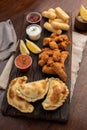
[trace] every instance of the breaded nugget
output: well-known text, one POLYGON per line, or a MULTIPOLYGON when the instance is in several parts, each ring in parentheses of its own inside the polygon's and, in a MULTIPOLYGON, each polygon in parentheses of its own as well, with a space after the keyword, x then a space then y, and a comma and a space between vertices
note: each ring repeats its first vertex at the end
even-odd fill
POLYGON ((39 54, 39 58, 43 56, 45 55, 43 54, 49 55, 47 56, 52 56, 53 54, 52 50, 49 48, 45 48, 41 50, 43 51, 39 54))
POLYGON ((67 41, 63 41, 58 44, 58 46, 62 51, 63 49, 63 51, 67 49, 67 46, 71 43, 68 39, 67 41))
POLYGON ((43 46, 45 46, 49 45, 49 41, 50 42, 53 40, 49 37, 47 37, 43 39, 43 46))
POLYGON ((54 33, 51 33, 50 37, 53 39, 57 36, 59 36, 56 32, 52 32, 54 33))
POLYGON ((50 50, 50 48, 48 47, 46 47, 42 49, 42 52, 45 52, 50 50))
POLYGON ((55 73, 52 67, 45 65, 42 67, 42 71, 43 73, 55 75, 55 73))
POLYGON ((47 66, 51 66, 52 63, 53 65, 54 59, 53 61, 53 57, 49 57, 48 61, 47 62, 47 66))
POLYGON ((53 49, 53 60, 55 61, 59 61, 61 57, 61 54, 59 49, 55 49, 54 51, 53 49))
POLYGON ((42 59, 38 61, 38 65, 43 66, 44 66, 46 62, 42 59))
POLYGON ((63 34, 61 35, 60 35, 56 37, 55 37, 54 41, 57 42, 68 41, 68 36, 63 34))
POLYGON ((47 55, 52 56, 53 55, 53 51, 51 49, 46 52, 47 51, 45 51, 47 55))
POLYGON ((58 45, 55 41, 51 41, 50 43, 49 41, 49 47, 52 49, 58 49, 58 45))
POLYGON ((44 55, 45 53, 43 51, 39 54, 38 58, 39 57, 40 60, 44 55))
POLYGON ((67 75, 60 65, 60 64, 56 62, 57 63, 54 63, 51 65, 54 72, 55 70, 55 72, 61 79, 61 80, 65 82, 67 78, 67 75))
POLYGON ((47 61, 49 57, 45 52, 43 52, 39 55, 39 59, 42 59, 47 62, 47 61))
POLYGON ((65 61, 69 55, 69 52, 67 51, 62 51, 61 54, 60 62, 64 64, 65 61))

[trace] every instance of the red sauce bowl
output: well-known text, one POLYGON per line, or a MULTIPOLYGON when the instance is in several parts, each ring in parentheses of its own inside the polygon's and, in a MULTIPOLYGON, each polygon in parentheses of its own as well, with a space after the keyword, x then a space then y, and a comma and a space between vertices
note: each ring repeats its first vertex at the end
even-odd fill
POLYGON ((42 20, 42 15, 38 12, 29 12, 31 13, 27 14, 26 19, 27 22, 31 24, 40 24, 41 18, 42 20))
POLYGON ((28 71, 30 67, 32 64, 32 60, 31 56, 24 54, 20 54, 22 55, 18 55, 15 59, 15 66, 20 70, 23 72, 28 71))

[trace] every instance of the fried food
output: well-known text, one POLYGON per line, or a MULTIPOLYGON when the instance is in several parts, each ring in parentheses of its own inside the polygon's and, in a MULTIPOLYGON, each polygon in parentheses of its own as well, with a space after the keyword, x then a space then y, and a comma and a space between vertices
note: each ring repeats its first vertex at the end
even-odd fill
POLYGON ((42 66, 46 64, 49 58, 49 55, 48 55, 44 52, 39 55, 40 60, 38 62, 39 65, 42 66))
POLYGON ((52 49, 58 49, 58 45, 54 40, 53 42, 52 38, 47 37, 43 39, 43 46, 48 46, 52 49))
POLYGON ((53 21, 52 23, 51 21, 51 25, 54 27, 52 28, 64 30, 66 31, 69 30, 70 26, 66 23, 61 23, 57 21, 53 21))
POLYGON ((34 102, 38 100, 43 99, 46 94, 48 90, 48 84, 49 86, 48 79, 42 79, 42 80, 31 82, 26 83, 20 86, 19 85, 16 91, 18 96, 29 102, 34 102))
POLYGON ((65 61, 69 55, 69 53, 70 52, 66 51, 68 45, 72 43, 69 40, 68 36, 63 34, 61 35, 56 34, 58 33, 53 33, 49 36, 51 37, 47 37, 43 39, 43 44, 44 48, 46 45, 47 47, 43 49, 42 50, 41 54, 39 54, 39 59, 38 63, 42 68, 42 72, 48 74, 54 75, 58 75, 62 81, 66 82, 67 76, 66 72, 65 71, 65 66, 64 68, 65 61))
POLYGON ((50 19, 55 19, 56 18, 56 14, 55 13, 52 9, 48 11, 43 11, 42 14, 42 16, 50 19))
POLYGON ((51 41, 50 43, 49 41, 49 47, 52 49, 58 49, 58 45, 55 41, 51 41))
POLYGON ((47 10, 49 11, 47 12, 51 12, 50 13, 52 12, 55 13, 55 9, 51 8, 47 10))
POLYGON ((65 21, 69 20, 70 18, 68 14, 62 9, 60 7, 56 7, 58 8, 55 8, 56 13, 58 17, 59 17, 65 21))
POLYGON ((58 34, 54 32, 54 34, 53 32, 50 36, 50 38, 54 39, 56 36, 60 36, 58 34))
POLYGON ((62 41, 64 42, 60 42, 58 45, 58 47, 62 50, 66 50, 68 45, 72 43, 69 41, 62 41))
POLYGON ((59 49, 55 49, 54 51, 53 49, 53 58, 54 62, 60 61, 61 55, 60 50, 59 49))
POLYGON ((63 51, 62 50, 61 55, 60 61, 63 65, 65 61, 69 55, 69 52, 67 51, 63 51))
POLYGON ((49 81, 49 88, 46 98, 42 103, 43 108, 46 110, 55 110, 61 106, 62 104, 63 106, 63 104, 67 98, 69 94, 69 91, 65 83, 63 83, 60 79, 56 78, 50 78, 49 81))
POLYGON ((58 34, 59 36, 62 32, 62 30, 60 29, 57 30, 53 28, 51 24, 49 22, 45 22, 44 24, 44 28, 48 30, 50 32, 54 32, 58 34))
POLYGON ((48 55, 48 56, 52 56, 53 54, 53 50, 52 50, 49 48, 46 48, 42 49, 44 53, 48 55))
POLYGON ((54 41, 58 43, 64 41, 68 41, 69 39, 67 35, 63 34, 59 35, 58 36, 54 38, 54 41))
POLYGON ((67 78, 67 74, 66 73, 62 68, 59 63, 56 62, 51 65, 52 68, 55 72, 60 78, 61 80, 65 82, 67 78))
MULTIPOLYGON (((47 61, 49 57, 47 53, 46 54, 44 50, 39 56, 39 58, 45 60, 47 63, 47 61)), ((49 51, 49 50, 48 49, 48 51, 49 51)))
POLYGON ((47 74, 56 75, 56 74, 52 67, 47 65, 44 65, 42 68, 42 72, 47 74))
POLYGON ((52 40, 50 37, 45 37, 43 40, 43 46, 48 46, 49 44, 52 40))
POLYGON ((68 23, 69 23, 69 18, 70 18, 68 14, 62 9, 59 7, 55 8, 54 9, 52 8, 47 9, 49 10, 43 11, 42 12, 42 16, 46 18, 47 18, 47 20, 44 24, 44 28, 48 30, 50 32, 56 32, 57 34, 61 34, 63 29, 64 30, 66 31, 69 30, 70 26, 68 23))
MULTIPOLYGON (((23 77, 18 77, 12 80, 9 85, 8 87, 7 94, 7 100, 9 104, 18 110, 23 113, 32 113, 34 111, 35 107, 36 106, 34 106, 29 102, 33 102, 33 103, 39 100, 44 99, 42 103, 43 109, 46 110, 55 110, 61 106, 65 101, 68 96, 69 92, 68 88, 67 87, 60 79, 56 78, 48 78, 32 82, 27 82, 26 84, 26 82, 28 78, 25 76, 21 76, 23 77), (45 96, 45 100, 44 98, 45 96)), ((47 67, 46 69, 48 69, 47 67)), ((50 69, 49 70, 50 72, 50 69)))
MULTIPOLYGON (((55 21, 56 22, 61 23, 68 23, 68 21, 64 21, 64 20, 60 18, 57 18, 53 20, 51 19, 49 19, 49 23, 51 23, 55 21)), ((67 25, 68 25, 69 24, 67 24, 67 25)))
POLYGON ((54 61, 53 57, 49 57, 48 61, 47 62, 47 66, 51 66, 52 63, 54 63, 54 61))
POLYGON ((38 65, 43 66, 47 63, 42 59, 38 61, 38 65))
POLYGON ((26 80, 27 82, 27 77, 25 76, 21 77, 19 77, 12 80, 9 85, 8 87, 7 96, 7 100, 10 105, 22 112, 27 113, 32 113, 34 110, 34 106, 22 98, 21 98, 18 96, 16 91, 18 87, 19 87, 24 84, 25 84, 26 80))

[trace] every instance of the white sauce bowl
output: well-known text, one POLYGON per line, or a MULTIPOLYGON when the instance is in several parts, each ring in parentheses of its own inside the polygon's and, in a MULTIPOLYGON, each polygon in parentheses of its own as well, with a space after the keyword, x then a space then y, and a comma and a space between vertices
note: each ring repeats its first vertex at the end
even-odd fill
POLYGON ((33 24, 29 25, 26 29, 26 33, 29 37, 31 40, 36 40, 40 39, 41 34, 42 30, 41 26, 36 24, 33 24))

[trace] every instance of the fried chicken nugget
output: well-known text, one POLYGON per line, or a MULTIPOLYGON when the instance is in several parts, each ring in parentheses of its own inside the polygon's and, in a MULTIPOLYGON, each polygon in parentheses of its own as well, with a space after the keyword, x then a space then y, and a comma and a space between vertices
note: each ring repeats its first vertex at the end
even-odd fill
POLYGON ((54 71, 52 67, 45 65, 42 67, 42 71, 43 73, 55 75, 56 73, 54 71))
POLYGON ((60 36, 55 32, 53 33, 49 36, 53 39, 58 36, 60 36))
POLYGON ((53 49, 53 60, 56 61, 60 61, 61 55, 60 50, 59 49, 55 49, 54 51, 53 49))
POLYGON ((54 63, 53 57, 49 57, 48 61, 47 62, 47 66, 51 66, 52 63, 54 63))
POLYGON ((65 61, 69 55, 69 52, 67 51, 62 51, 61 54, 60 62, 64 64, 65 61))
POLYGON ((45 54, 43 50, 39 55, 40 56, 38 56, 40 60, 43 56, 44 58, 44 54, 45 54))
POLYGON ((49 55, 48 55, 44 52, 43 52, 39 55, 39 59, 38 63, 41 67, 42 66, 46 63, 47 63, 48 59, 49 59, 49 55))
POLYGON ((43 66, 44 66, 46 62, 42 59, 38 61, 38 65, 43 66))
POLYGON ((49 49, 51 48, 46 49, 48 48, 44 48, 43 51, 45 53, 49 56, 52 56, 53 54, 53 50, 49 49))
POLYGON ((43 49, 42 50, 42 51, 39 55, 39 59, 43 58, 45 54, 45 58, 47 54, 48 56, 47 52, 51 51, 50 50, 50 48, 45 48, 43 49))
POLYGON ((66 50, 67 46, 72 43, 68 40, 69 41, 63 41, 58 44, 58 47, 62 50, 66 50))
POLYGON ((49 37, 45 37, 43 40, 43 46, 48 46, 49 45, 49 41, 50 42, 53 40, 49 37))
POLYGON ((56 37, 55 37, 54 41, 58 43, 64 41, 68 41, 68 36, 64 34, 62 34, 60 35, 56 37))
POLYGON ((51 41, 50 43, 49 41, 49 47, 52 49, 58 49, 58 45, 55 41, 51 41))
POLYGON ((47 47, 46 47, 42 49, 42 52, 49 51, 51 49, 47 47))
POLYGON ((67 75, 58 62, 56 62, 51 65, 53 70, 54 72, 55 70, 55 72, 61 79, 61 80, 65 82, 67 78, 67 75))
POLYGON ((40 58, 43 59, 46 63, 47 61, 49 58, 50 57, 46 54, 45 54, 40 58))

